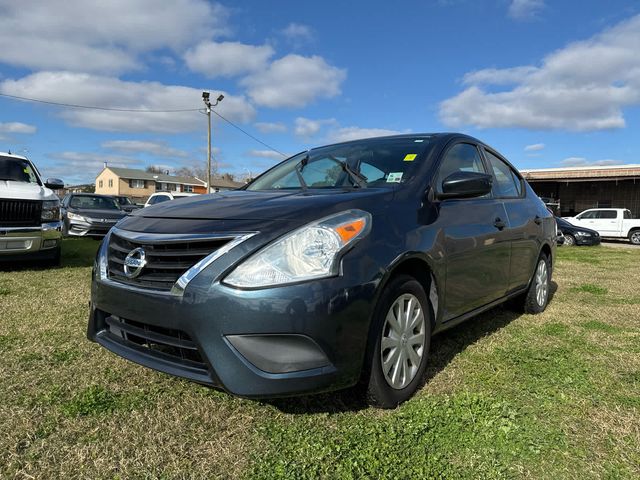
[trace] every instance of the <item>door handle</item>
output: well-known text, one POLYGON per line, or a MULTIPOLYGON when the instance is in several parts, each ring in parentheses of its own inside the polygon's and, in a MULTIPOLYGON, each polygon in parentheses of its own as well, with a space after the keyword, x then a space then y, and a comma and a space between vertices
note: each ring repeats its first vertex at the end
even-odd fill
POLYGON ((536 215, 534 219, 534 223, 538 225, 541 225, 542 221, 541 217, 540 217, 536 215))
POLYGON ((500 230, 504 229, 506 225, 501 219, 502 218, 497 217, 494 222, 494 226, 499 230, 500 230))

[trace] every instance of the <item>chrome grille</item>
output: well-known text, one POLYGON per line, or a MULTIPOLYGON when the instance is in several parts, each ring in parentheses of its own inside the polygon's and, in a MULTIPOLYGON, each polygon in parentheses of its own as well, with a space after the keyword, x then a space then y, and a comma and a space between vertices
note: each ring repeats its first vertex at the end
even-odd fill
POLYGON ((178 279, 195 264, 231 241, 234 237, 212 238, 202 238, 186 240, 173 240, 169 239, 155 240, 136 240, 111 233, 108 249, 108 276, 111 280, 145 289, 161 291, 170 291, 178 279), (144 248, 147 262, 139 275, 134 278, 130 278, 125 275, 124 268, 125 259, 130 252, 137 248, 144 248))
POLYGON ((36 226, 41 224, 41 218, 42 202, 35 200, 26 200, 0 199, 0 226, 36 226))

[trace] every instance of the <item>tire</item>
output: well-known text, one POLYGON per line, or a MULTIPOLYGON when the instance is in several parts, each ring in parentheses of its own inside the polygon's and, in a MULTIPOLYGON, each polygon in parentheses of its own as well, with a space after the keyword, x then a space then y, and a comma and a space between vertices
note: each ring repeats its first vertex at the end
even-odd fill
POLYGON ((549 298, 551 274, 548 257, 543 252, 538 259, 527 293, 524 297, 522 309, 525 313, 534 314, 542 313, 546 308, 549 298))
POLYGON ((630 232, 629 237, 630 242, 635 245, 640 245, 640 229, 637 229, 630 232))
POLYGON ((366 393, 368 402, 373 406, 384 408, 394 408, 411 397, 421 384, 426 367, 430 344, 432 316, 429 302, 422 286, 412 276, 402 275, 394 279, 386 286, 374 313, 366 366, 365 379, 367 389, 366 393), (407 312, 412 318, 407 326, 407 312))
POLYGON ((575 238, 571 235, 569 234, 565 234, 564 236, 565 240, 564 245, 569 246, 567 247, 575 246, 576 244, 575 238))

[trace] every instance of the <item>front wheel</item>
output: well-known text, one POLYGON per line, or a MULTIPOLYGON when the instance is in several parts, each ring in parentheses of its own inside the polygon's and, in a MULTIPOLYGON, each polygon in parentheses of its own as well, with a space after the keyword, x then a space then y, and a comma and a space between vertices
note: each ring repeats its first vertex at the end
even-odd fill
POLYGON ((640 245, 640 230, 635 230, 631 232, 629 236, 630 242, 635 245, 640 245))
POLYGON ((575 246, 576 242, 575 243, 575 239, 572 235, 568 234, 566 234, 564 235, 565 243, 563 243, 567 246, 575 246))
POLYGON ((430 345, 431 329, 431 314, 428 301, 423 288, 413 277, 402 275, 391 281, 384 291, 374 314, 371 340, 374 344, 368 359, 368 373, 367 398, 372 405, 384 408, 393 408, 405 401, 414 393, 420 384, 426 368, 426 363, 430 345))

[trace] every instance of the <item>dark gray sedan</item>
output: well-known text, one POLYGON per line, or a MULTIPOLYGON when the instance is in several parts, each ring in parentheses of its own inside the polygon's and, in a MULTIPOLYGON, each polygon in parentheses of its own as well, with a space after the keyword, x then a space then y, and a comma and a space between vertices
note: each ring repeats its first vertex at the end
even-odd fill
POLYGON ((93 194, 69 194, 62 200, 62 215, 63 225, 62 230, 64 236, 85 236, 101 238, 122 218, 127 215, 127 212, 121 210, 116 200, 108 196, 93 194))

